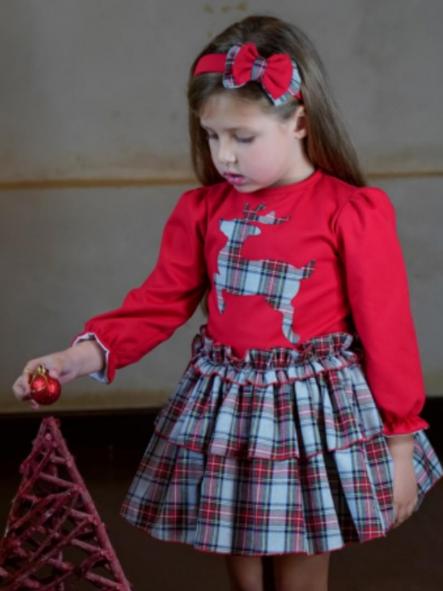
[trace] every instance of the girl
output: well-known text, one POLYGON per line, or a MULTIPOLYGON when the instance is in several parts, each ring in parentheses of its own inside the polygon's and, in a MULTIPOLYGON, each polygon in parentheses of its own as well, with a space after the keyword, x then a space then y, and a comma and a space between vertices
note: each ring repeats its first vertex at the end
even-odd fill
POLYGON ((188 90, 190 135, 194 169, 203 186, 184 192, 167 221, 156 266, 142 285, 130 291, 120 307, 90 319, 68 349, 29 361, 13 387, 17 398, 29 400, 28 373, 42 362, 63 383, 86 374, 110 384, 118 369, 138 360, 185 323, 205 296, 207 319, 192 342, 192 357, 177 388, 155 419, 155 429, 121 512, 132 523, 159 539, 192 544, 197 550, 224 554, 233 589, 262 591, 262 556, 272 555, 276 590, 327 590, 329 554, 351 543, 381 538, 417 510, 427 492, 443 474, 442 467, 424 432, 430 425, 419 416, 425 399, 417 342, 409 305, 407 277, 395 225, 395 209, 382 189, 368 187, 334 105, 321 61, 308 38, 297 28, 272 17, 249 17, 229 27, 203 50, 192 65, 188 90))

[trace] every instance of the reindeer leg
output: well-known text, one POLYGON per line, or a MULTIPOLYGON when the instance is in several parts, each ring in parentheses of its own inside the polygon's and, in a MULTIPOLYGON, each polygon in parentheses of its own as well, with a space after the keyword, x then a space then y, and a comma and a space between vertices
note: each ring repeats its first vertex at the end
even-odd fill
POLYGON ((299 340, 299 335, 293 331, 292 327, 293 319, 294 309, 291 305, 291 310, 281 310, 283 315, 282 326, 282 330, 284 335, 290 342, 296 344, 299 340))
POLYGON ((285 296, 280 303, 280 306, 276 306, 274 300, 274 303, 271 299, 267 298, 266 299, 270 304, 282 314, 282 331, 284 335, 290 342, 295 344, 300 339, 299 335, 294 332, 292 328, 293 319, 294 315, 294 308, 292 304, 292 301, 298 290, 298 286, 296 289, 294 284, 290 294, 285 294, 285 296))
POLYGON ((215 275, 214 279, 215 279, 216 292, 216 296, 218 308, 221 314, 224 312, 225 304, 223 296, 223 288, 218 280, 218 275, 215 275))
POLYGON ((295 309, 291 303, 298 292, 299 291, 300 283, 303 279, 309 278, 312 274, 315 267, 315 260, 312 260, 301 269, 293 269, 295 272, 296 281, 294 281, 291 295, 289 300, 283 301, 281 311, 283 315, 283 325, 282 329, 285 336, 291 343, 295 343, 299 341, 300 336, 292 330, 292 326, 295 309))

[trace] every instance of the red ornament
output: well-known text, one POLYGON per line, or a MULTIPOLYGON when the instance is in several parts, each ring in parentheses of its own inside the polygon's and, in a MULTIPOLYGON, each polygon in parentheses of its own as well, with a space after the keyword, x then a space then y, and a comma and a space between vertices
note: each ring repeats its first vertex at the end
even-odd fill
POLYGON ((38 403, 42 405, 48 405, 57 401, 61 393, 61 386, 58 380, 50 376, 47 370, 44 366, 40 365, 30 377, 31 397, 38 403))

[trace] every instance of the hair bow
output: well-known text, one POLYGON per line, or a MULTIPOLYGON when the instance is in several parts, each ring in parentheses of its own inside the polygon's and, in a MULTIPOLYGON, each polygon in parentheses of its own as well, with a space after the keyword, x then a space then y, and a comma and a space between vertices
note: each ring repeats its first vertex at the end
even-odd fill
POLYGON ((198 62, 194 71, 194 75, 210 72, 223 72, 223 84, 225 88, 239 88, 251 81, 258 81, 267 95, 275 105, 285 104, 292 96, 301 99, 301 78, 296 64, 289 55, 284 53, 274 54, 267 58, 261 57, 254 43, 234 44, 226 54, 205 54, 198 62))

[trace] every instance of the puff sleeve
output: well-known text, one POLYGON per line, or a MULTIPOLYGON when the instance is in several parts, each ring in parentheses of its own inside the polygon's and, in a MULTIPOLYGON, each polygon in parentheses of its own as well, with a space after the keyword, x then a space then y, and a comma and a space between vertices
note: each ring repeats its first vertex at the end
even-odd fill
POLYGON ((338 248, 343 262, 346 287, 354 324, 363 346, 363 369, 383 421, 385 436, 392 436, 411 433, 430 427, 428 423, 419 416, 425 401, 424 384, 416 334, 410 307, 408 278, 396 227, 396 217, 394 207, 386 193, 380 189, 371 187, 356 190, 341 209, 337 217, 338 248))
POLYGON ((106 361, 104 371, 90 374, 91 377, 105 383, 109 383, 113 381, 117 369, 135 362, 165 340, 193 314, 207 287, 207 279, 203 248, 206 220, 206 205, 204 188, 184 192, 166 222, 163 232, 157 261, 152 271, 142 284, 128 292, 119 308, 94 316, 85 323, 83 331, 70 342, 73 346, 86 339, 95 339, 104 351, 106 361))

